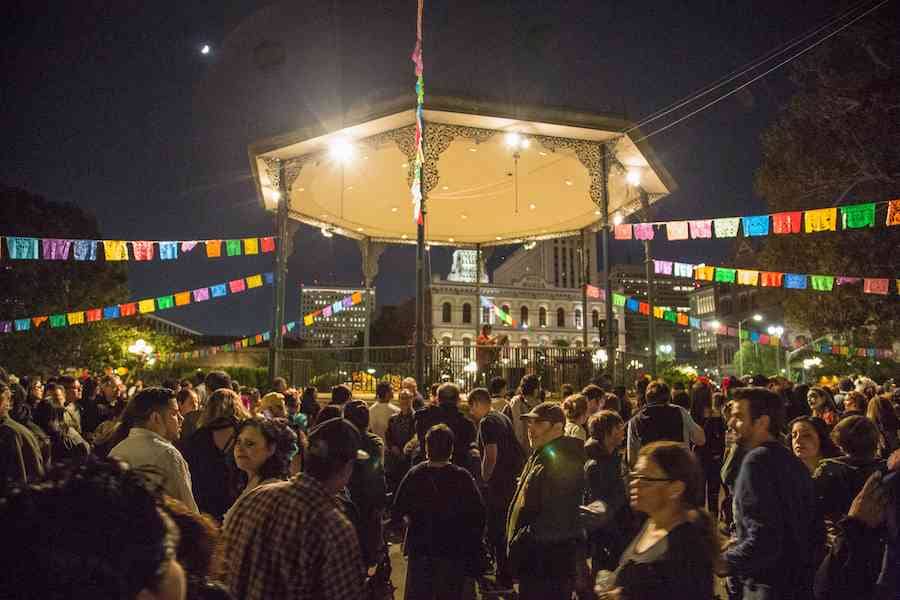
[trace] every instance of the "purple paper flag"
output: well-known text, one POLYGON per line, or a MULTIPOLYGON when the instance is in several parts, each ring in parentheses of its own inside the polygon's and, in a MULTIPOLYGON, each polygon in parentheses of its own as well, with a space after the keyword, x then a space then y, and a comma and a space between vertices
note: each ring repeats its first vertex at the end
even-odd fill
POLYGON ((72 245, 72 240, 64 239, 55 239, 50 238, 46 239, 42 239, 42 244, 43 258, 46 260, 67 260, 69 257, 69 252, 72 245))
POLYGON ((195 302, 199 302, 209 300, 210 296, 210 292, 208 286, 203 288, 195 289, 192 293, 195 302))

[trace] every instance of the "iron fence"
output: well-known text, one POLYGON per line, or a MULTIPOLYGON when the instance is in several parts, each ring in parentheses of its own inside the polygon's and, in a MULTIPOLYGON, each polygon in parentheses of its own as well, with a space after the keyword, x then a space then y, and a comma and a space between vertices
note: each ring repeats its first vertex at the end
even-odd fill
MULTIPOLYGON (((570 348, 547 346, 477 348, 471 345, 441 344, 426 346, 425 365, 425 381, 419 383, 426 386, 443 381, 453 381, 467 391, 479 386, 486 386, 491 377, 502 376, 513 390, 525 375, 534 374, 541 378, 544 389, 555 392, 566 382, 580 388, 602 374, 602 355, 592 349, 570 348)), ((325 392, 338 383, 350 384, 355 391, 373 392, 378 381, 389 380, 398 388, 402 377, 414 375, 414 346, 399 346, 395 347, 345 348, 315 348, 284 351, 281 374, 295 385, 312 385, 325 392)), ((623 363, 622 377, 627 374, 627 365, 623 363)), ((619 362, 628 358, 623 353, 619 362)))

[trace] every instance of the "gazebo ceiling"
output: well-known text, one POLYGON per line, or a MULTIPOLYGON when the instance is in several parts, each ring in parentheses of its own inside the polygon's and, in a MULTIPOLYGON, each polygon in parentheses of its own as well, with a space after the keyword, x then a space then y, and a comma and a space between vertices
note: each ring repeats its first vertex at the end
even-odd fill
MULTIPOLYGON (((604 217, 599 211, 602 143, 609 143, 609 214, 626 216, 639 207, 637 191, 625 182, 628 170, 639 172, 641 185, 652 202, 670 193, 675 185, 645 144, 634 144, 624 131, 630 124, 619 120, 552 109, 516 109, 516 118, 508 116, 511 107, 467 104, 457 99, 428 97, 425 115, 426 240, 431 244, 460 246, 504 244, 572 235, 585 228, 596 228, 604 217), (508 142, 510 133, 517 133, 528 144, 516 153, 508 142)), ((277 201, 278 160, 283 162, 289 193, 291 218, 353 238, 364 238, 395 243, 414 242, 416 234, 410 190, 414 110, 390 110, 409 103, 406 98, 371 115, 344 119, 353 125, 304 131, 252 145, 249 152, 259 194, 266 208, 273 211, 277 201)))

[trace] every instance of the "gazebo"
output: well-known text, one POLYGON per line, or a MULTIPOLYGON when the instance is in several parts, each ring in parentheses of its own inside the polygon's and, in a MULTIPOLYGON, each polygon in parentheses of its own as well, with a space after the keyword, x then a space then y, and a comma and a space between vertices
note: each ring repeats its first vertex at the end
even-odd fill
MULTIPOLYGON (((496 245, 520 244, 600 232, 604 270, 608 274, 608 239, 612 225, 670 193, 676 185, 633 124, 619 118, 552 107, 528 107, 429 94, 424 115, 423 223, 417 225, 410 195, 414 153, 415 112, 408 96, 338 117, 336 122, 324 123, 254 143, 248 150, 258 195, 266 210, 275 211, 278 246, 271 371, 278 371, 284 315, 288 220, 298 221, 321 229, 324 235, 342 235, 360 242, 366 286, 370 286, 377 272, 377 260, 385 244, 417 244, 416 377, 421 382, 424 370, 425 287, 424 260, 426 246, 449 246, 479 250, 496 245)), ((606 300, 607 356, 613 358, 612 305, 606 300)), ((605 298, 611 298, 607 276, 605 298)), ((587 287, 582 292, 586 307, 587 287)))

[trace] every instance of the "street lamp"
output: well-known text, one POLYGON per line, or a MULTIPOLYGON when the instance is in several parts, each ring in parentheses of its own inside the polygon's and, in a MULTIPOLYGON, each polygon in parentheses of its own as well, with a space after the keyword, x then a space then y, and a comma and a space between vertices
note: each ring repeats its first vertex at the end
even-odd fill
POLYGON ((758 322, 763 321, 763 316, 757 313, 751 316, 751 318, 740 320, 738 324, 738 333, 739 355, 739 373, 740 377, 744 377, 743 358, 742 348, 743 340, 741 333, 743 324, 751 320, 758 322))
POLYGON ((151 357, 154 351, 154 347, 142 339, 138 339, 128 347, 128 352, 137 356, 142 366, 147 365, 152 365, 154 361, 151 357))

